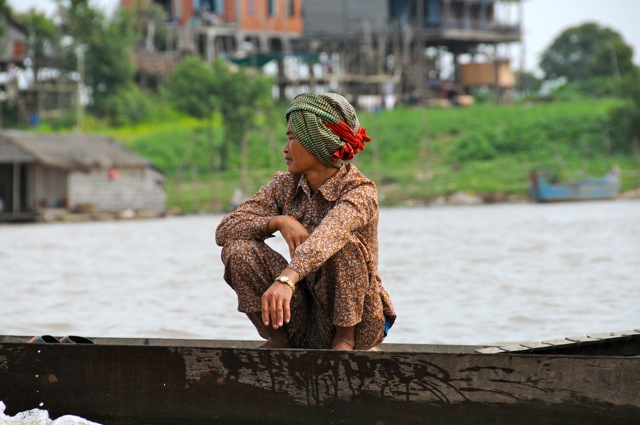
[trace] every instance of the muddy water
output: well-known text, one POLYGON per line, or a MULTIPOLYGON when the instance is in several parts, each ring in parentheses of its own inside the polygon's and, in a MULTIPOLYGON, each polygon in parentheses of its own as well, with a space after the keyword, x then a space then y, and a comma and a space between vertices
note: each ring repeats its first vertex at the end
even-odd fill
MULTIPOLYGON (((380 269, 383 281, 394 300, 399 317, 386 342, 472 344, 531 341, 640 327, 640 201, 614 201, 547 205, 526 204, 381 210, 380 228, 380 269)), ((222 279, 220 252, 213 239, 220 214, 151 220, 55 224, 0 225, 0 333, 22 335, 52 334, 63 335, 228 339, 258 339, 257 334, 243 315, 237 312, 235 296, 222 279)), ((285 253, 283 241, 278 237, 271 245, 285 253)))

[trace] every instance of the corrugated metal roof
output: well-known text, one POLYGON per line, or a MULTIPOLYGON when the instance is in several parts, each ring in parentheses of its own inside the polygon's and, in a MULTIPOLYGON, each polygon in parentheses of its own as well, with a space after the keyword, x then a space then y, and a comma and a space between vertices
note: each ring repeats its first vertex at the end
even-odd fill
POLYGON ((39 162, 54 167, 66 169, 73 169, 144 167, 153 165, 147 159, 130 150, 111 137, 78 133, 67 133, 45 134, 13 130, 2 130, 0 134, 0 141, 2 145, 11 144, 30 156, 31 160, 27 158, 18 159, 15 150, 11 151, 8 147, 0 151, 0 162, 39 162), (3 155, 6 150, 7 156, 3 155))

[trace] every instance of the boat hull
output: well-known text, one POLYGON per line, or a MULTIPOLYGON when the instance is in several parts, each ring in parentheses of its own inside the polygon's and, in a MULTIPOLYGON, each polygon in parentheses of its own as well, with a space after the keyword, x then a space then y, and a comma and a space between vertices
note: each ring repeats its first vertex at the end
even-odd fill
POLYGON ((597 200, 613 198, 619 194, 620 186, 620 182, 617 174, 609 174, 601 178, 585 179, 563 184, 552 184, 548 182, 541 176, 534 173, 530 178, 531 182, 529 192, 532 199, 537 202, 556 202, 597 200))
POLYGON ((0 397, 10 414, 39 407, 48 410, 52 418, 71 413, 102 424, 280 424, 421 424, 428 423, 457 424, 498 423, 523 424, 605 424, 615 417, 616 424, 636 424, 640 414, 640 358, 628 356, 607 356, 509 353, 481 354, 472 346, 386 346, 379 352, 338 352, 330 350, 262 350, 249 347, 252 343, 227 341, 137 340, 103 340, 93 345, 31 344, 0 341, 0 397))

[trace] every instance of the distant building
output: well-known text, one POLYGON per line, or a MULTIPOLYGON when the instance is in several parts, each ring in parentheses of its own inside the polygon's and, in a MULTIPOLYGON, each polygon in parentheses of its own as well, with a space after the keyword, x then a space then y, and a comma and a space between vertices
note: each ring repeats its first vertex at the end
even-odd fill
POLYGON ((320 1, 306 0, 304 4, 304 19, 303 48, 314 48, 325 53, 331 60, 332 73, 339 73, 341 89, 355 96, 362 94, 387 94, 392 83, 395 94, 404 97, 421 97, 438 95, 444 83, 453 90, 464 90, 478 85, 479 80, 471 78, 468 86, 462 78, 460 58, 466 56, 467 63, 473 63, 477 60, 495 65, 495 72, 489 72, 490 78, 483 78, 482 83, 497 89, 510 89, 510 84, 507 54, 498 52, 499 47, 521 42, 522 36, 522 0, 326 0, 320 1), (446 81, 441 81, 447 73, 446 81))
MULTIPOLYGON (((134 52, 139 72, 143 80, 152 77, 163 77, 172 70, 180 56, 187 54, 198 54, 208 61, 212 61, 224 54, 243 54, 274 52, 291 52, 293 42, 300 38, 303 29, 302 8, 303 0, 148 0, 152 3, 162 7, 171 26, 171 37, 175 40, 173 52, 158 52, 148 44, 134 52)), ((134 9, 143 4, 138 0, 121 0, 121 8, 134 9)), ((149 32, 155 31, 149 26, 149 32)))
POLYGON ((110 137, 77 133, 59 134, 40 134, 29 132, 8 130, 0 132, 0 221, 31 220, 48 209, 63 209, 73 212, 100 212, 119 213, 126 210, 163 214, 166 209, 166 195, 164 189, 164 175, 148 161, 110 137))
POLYGON ((27 29, 13 19, 7 12, 0 14, 0 18, 4 31, 0 39, 0 62, 3 67, 12 64, 22 64, 27 55, 27 47, 28 33, 27 29))
MULTIPOLYGON (((434 97, 450 99, 480 86, 489 86, 507 98, 514 80, 509 57, 511 43, 520 43, 522 38, 523 0, 149 0, 163 8, 176 33, 178 50, 192 54, 196 53, 210 61, 222 55, 242 60, 242 54, 249 58, 242 64, 259 67, 269 60, 278 59, 277 84, 282 98, 286 87, 294 87, 288 93, 304 90, 334 90, 353 97, 365 96, 379 104, 391 98, 413 102, 425 102, 434 97), (306 69, 302 72, 287 72, 284 56, 297 56, 299 60, 293 66, 306 69), (475 78, 471 73, 482 71, 482 78, 475 78), (465 67, 476 62, 483 65, 465 67)), ((165 67, 159 61, 161 54, 141 50, 136 53, 139 71, 150 75, 168 73, 179 58, 164 55, 165 67)), ((140 0, 122 0, 122 7, 133 8, 140 4, 140 0)))

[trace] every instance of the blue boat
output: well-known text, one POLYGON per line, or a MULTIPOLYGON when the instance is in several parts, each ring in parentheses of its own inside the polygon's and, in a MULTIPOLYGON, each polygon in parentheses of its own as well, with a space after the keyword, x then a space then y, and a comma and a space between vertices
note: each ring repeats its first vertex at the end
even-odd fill
POLYGON ((564 183, 550 183, 541 175, 534 171, 530 175, 529 197, 536 202, 545 202, 578 201, 608 199, 615 197, 619 194, 620 187, 619 168, 613 167, 607 174, 599 178, 589 178, 581 179, 564 183))

